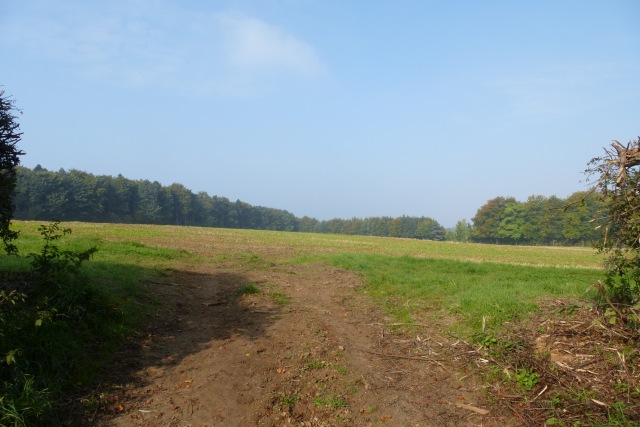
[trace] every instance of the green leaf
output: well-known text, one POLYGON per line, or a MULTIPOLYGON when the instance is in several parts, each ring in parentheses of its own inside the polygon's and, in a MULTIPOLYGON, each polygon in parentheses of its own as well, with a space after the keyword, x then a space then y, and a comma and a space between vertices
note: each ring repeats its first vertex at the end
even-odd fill
POLYGON ((13 350, 9 351, 6 356, 5 360, 7 364, 7 365, 11 365, 12 363, 16 363, 16 359, 15 357, 18 352, 17 348, 13 350))

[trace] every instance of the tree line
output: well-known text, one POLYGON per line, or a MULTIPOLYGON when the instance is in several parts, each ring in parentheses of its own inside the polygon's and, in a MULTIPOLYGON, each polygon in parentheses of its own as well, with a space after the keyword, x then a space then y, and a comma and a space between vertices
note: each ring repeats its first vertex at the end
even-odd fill
POLYGON ((16 192, 14 199, 16 219, 155 224, 324 233, 438 240, 471 241, 483 243, 549 245, 559 244, 566 245, 589 244, 599 238, 599 234, 590 221, 603 210, 603 202, 595 195, 585 192, 577 192, 565 199, 556 197, 532 196, 524 203, 512 197, 496 197, 479 208, 471 223, 461 219, 453 230, 447 230, 432 218, 406 216, 319 220, 306 216, 300 218, 285 210, 251 205, 240 200, 232 201, 225 197, 211 196, 205 192, 194 193, 181 184, 163 185, 156 181, 127 179, 121 175, 115 176, 95 175, 74 169, 68 170, 50 171, 38 165, 32 169, 18 166, 16 192))
POLYGON ((51 221, 49 220, 201 226, 210 227, 345 234, 444 240, 446 230, 433 219, 424 217, 376 218, 320 221, 306 216, 299 218, 285 210, 256 206, 238 200, 234 202, 225 197, 211 196, 205 192, 194 193, 181 184, 174 183, 166 187, 156 181, 128 179, 122 176, 98 176, 78 170, 68 170, 50 171, 38 165, 34 169, 18 166, 16 193, 14 199, 16 219, 51 221))
MULTIPOLYGON (((512 197, 497 197, 490 200, 478 210, 473 219, 473 226, 469 230, 467 235, 470 240, 485 243, 539 245, 590 245, 599 239, 602 233, 595 225, 602 222, 606 204, 597 192, 576 192, 565 199, 556 197, 530 196, 526 202, 521 202, 512 197)), ((459 222, 456 231, 461 226, 459 222)))

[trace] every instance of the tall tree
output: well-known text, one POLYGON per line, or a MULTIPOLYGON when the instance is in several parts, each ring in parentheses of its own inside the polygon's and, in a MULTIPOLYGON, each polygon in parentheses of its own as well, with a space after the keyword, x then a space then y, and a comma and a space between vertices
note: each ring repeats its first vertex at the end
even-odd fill
POLYGON ((145 224, 163 224, 163 201, 165 194, 160 183, 156 181, 152 183, 148 180, 143 180, 138 182, 138 202, 136 208, 136 221, 145 224))
POLYGON ((25 153, 16 148, 22 134, 19 130, 19 125, 14 114, 17 110, 14 104, 14 100, 5 95, 5 91, 0 91, 0 237, 8 254, 17 253, 17 247, 11 243, 18 237, 18 232, 10 229, 11 220, 15 209, 13 200, 16 184, 16 168, 20 163, 19 157, 25 153))
POLYGON ((502 243, 515 244, 522 242, 523 233, 522 229, 523 225, 522 208, 522 203, 518 202, 515 198, 511 197, 505 200, 504 205, 504 209, 502 213, 498 231, 498 236, 502 243))
POLYGON ((470 224, 468 223, 466 219, 462 219, 456 223, 454 234, 456 241, 461 242, 468 242, 470 238, 472 229, 470 224))
POLYGON ((541 244, 546 243, 541 233, 543 228, 543 220, 547 202, 547 198, 541 195, 534 195, 529 197, 522 207, 522 218, 523 222, 521 228, 523 241, 529 244, 541 244))
POLYGON ((499 243, 499 234, 498 234, 503 217, 506 204, 506 199, 503 197, 498 197, 490 200, 478 210, 476 214, 472 220, 474 225, 473 227, 472 238, 476 241, 488 243, 499 243))

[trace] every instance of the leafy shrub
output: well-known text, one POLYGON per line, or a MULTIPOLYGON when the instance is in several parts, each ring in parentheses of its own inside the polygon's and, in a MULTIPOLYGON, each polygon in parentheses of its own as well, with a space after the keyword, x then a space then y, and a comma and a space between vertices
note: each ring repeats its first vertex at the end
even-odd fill
POLYGON ((80 252, 60 249, 57 244, 60 238, 70 233, 70 229, 60 229, 58 222, 39 227, 45 243, 40 253, 31 255, 31 273, 21 286, 25 289, 9 289, 11 278, 7 275, 5 289, 0 290, 0 393, 0 425, 11 425, 20 426, 62 424, 61 420, 56 418, 58 411, 55 403, 61 391, 79 379, 89 343, 107 335, 104 319, 108 317, 117 318, 118 314, 109 303, 109 298, 97 288, 89 283, 79 270, 82 263, 90 258, 96 247, 80 252))
POLYGON ((612 142, 613 150, 605 148, 605 156, 592 159, 587 173, 596 176, 595 190, 606 205, 606 210, 599 219, 594 219, 603 231, 602 236, 596 247, 607 256, 605 268, 605 292, 604 299, 613 304, 633 305, 640 301, 640 169, 640 136, 637 141, 630 141, 626 147, 616 141, 612 142))

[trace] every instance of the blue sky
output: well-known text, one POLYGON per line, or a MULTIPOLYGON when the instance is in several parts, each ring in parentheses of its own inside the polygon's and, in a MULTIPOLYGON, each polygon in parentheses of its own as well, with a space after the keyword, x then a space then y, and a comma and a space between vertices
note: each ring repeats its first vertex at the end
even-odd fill
POLYGON ((586 188, 582 171, 614 138, 626 143, 640 134, 640 1, 577 1, 281 0, 158 1, 0 0, 0 83, 21 110, 23 165, 31 167, 78 169, 97 174, 182 183, 190 189, 322 219, 379 216, 429 216, 448 228, 461 219, 470 219, 486 201, 497 196, 513 196, 523 201, 530 195, 565 196, 586 188))

